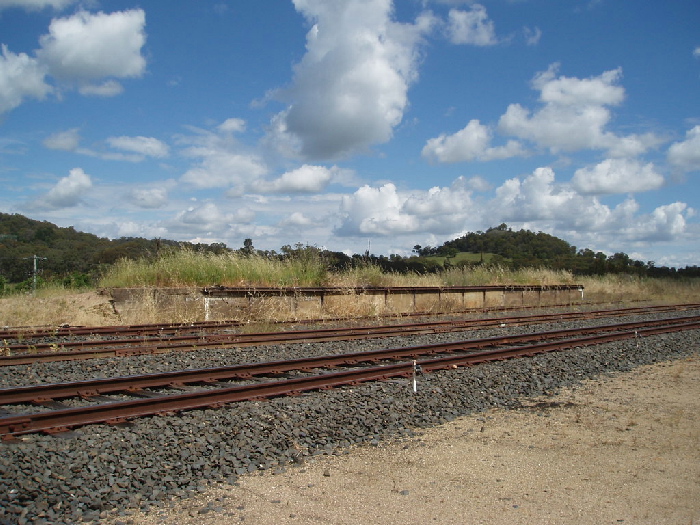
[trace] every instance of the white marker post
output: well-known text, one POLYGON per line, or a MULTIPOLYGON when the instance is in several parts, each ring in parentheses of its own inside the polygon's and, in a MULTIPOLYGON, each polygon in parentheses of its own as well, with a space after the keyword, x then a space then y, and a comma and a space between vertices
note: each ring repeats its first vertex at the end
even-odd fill
POLYGON ((413 360, 413 392, 416 393, 417 391, 417 381, 416 372, 417 364, 416 360, 413 360))

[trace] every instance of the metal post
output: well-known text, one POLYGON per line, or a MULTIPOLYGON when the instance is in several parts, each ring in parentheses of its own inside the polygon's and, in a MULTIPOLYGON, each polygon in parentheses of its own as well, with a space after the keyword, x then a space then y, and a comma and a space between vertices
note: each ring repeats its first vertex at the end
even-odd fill
POLYGON ((33 289, 32 294, 34 295, 36 294, 37 282, 38 265, 37 262, 39 260, 47 260, 47 258, 45 257, 38 257, 36 254, 31 257, 24 259, 29 259, 29 258, 33 259, 33 289))

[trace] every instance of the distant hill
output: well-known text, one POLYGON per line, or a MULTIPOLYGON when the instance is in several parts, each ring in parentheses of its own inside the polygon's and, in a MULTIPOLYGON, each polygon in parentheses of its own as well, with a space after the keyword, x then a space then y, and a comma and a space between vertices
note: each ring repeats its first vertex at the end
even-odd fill
MULTIPOLYGON (((112 240, 87 233, 76 231, 73 227, 63 228, 49 222, 33 220, 19 214, 8 214, 0 213, 0 278, 11 283, 18 283, 26 280, 33 276, 33 257, 37 256, 38 275, 46 280, 61 278, 69 285, 86 284, 94 278, 103 267, 123 258, 135 259, 155 255, 166 246, 180 246, 184 244, 196 248, 200 245, 158 239, 150 240, 139 238, 123 238, 112 240)), ((206 245, 205 250, 212 251, 226 249, 224 245, 206 245)))
MULTIPOLYGON (((414 246, 414 252, 423 257, 434 256, 444 257, 453 265, 462 265, 461 261, 468 260, 461 253, 479 254, 479 263, 499 263, 513 268, 534 267, 542 267, 568 270, 578 274, 586 274, 625 273, 650 276, 700 276, 697 266, 689 267, 679 270, 666 267, 656 267, 653 262, 645 262, 633 260, 625 253, 619 252, 609 256, 602 252, 594 252, 587 248, 579 250, 567 242, 554 236, 541 232, 536 233, 526 230, 513 231, 505 223, 484 232, 469 233, 459 238, 445 242, 441 247, 428 247, 414 246)), ((474 264, 473 260, 463 264, 474 264)))
POLYGON ((405 257, 394 255, 377 257, 368 253, 349 257, 339 252, 322 251, 315 247, 298 245, 281 247, 281 252, 254 250, 252 239, 246 239, 242 249, 232 250, 222 243, 196 244, 161 239, 123 238, 112 240, 77 231, 73 227, 63 228, 46 221, 36 221, 21 215, 0 213, 0 283, 21 283, 33 277, 33 257, 37 257, 38 276, 45 280, 61 280, 65 286, 79 286, 94 283, 102 270, 122 258, 135 259, 159 256, 164 250, 185 247, 201 252, 218 253, 237 251, 244 254, 256 253, 263 256, 284 258, 304 256, 307 251, 323 254, 331 269, 340 270, 372 262, 387 271, 422 273, 436 273, 450 266, 470 266, 482 264, 498 264, 514 268, 527 267, 543 267, 568 270, 578 274, 628 273, 651 276, 700 276, 697 265, 678 270, 632 260, 625 253, 617 253, 611 256, 585 249, 579 250, 565 241, 541 232, 536 233, 525 230, 513 231, 505 224, 480 232, 470 233, 436 247, 413 246, 415 256, 405 257))

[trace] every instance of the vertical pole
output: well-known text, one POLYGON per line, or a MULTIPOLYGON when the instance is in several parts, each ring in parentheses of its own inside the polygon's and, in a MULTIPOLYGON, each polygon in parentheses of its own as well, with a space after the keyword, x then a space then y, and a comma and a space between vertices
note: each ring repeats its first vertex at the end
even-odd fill
POLYGON ((36 293, 37 283, 37 264, 38 256, 35 254, 33 257, 33 295, 37 294, 36 293))

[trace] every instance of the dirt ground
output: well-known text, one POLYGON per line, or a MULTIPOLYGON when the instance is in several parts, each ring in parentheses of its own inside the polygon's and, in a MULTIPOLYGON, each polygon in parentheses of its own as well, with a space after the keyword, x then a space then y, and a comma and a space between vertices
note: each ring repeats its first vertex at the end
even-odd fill
POLYGON ((700 524, 700 356, 649 366, 607 380, 589 381, 574 390, 564 391, 555 396, 533 400, 517 411, 496 410, 459 419, 404 442, 358 447, 343 455, 320 457, 281 473, 243 476, 237 486, 225 486, 145 516, 139 513, 120 518, 122 523, 144 524, 213 525, 239 523, 262 525, 301 524, 365 525, 375 523, 405 525, 440 524, 700 524))

